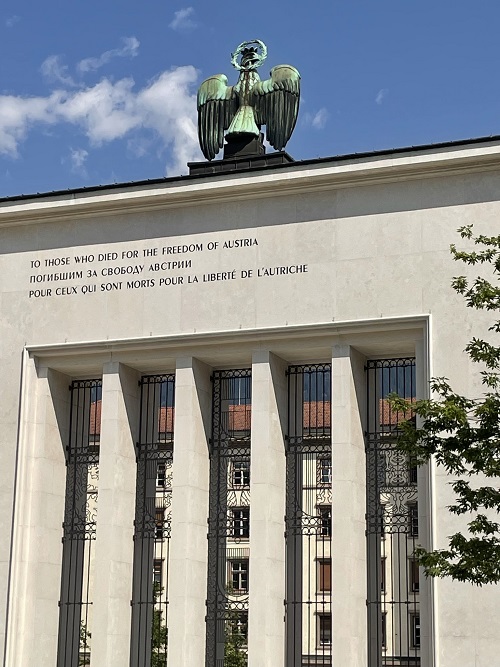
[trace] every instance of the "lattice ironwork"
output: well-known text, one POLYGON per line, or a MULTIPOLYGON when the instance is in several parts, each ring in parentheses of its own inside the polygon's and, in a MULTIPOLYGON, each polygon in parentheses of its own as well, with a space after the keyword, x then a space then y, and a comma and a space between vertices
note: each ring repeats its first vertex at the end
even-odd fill
POLYGON ((210 500, 208 538, 207 638, 206 667, 224 667, 226 655, 238 653, 245 659, 246 653, 248 618, 248 586, 250 507, 250 445, 251 423, 251 369, 215 371, 213 376, 212 438, 210 444, 210 500))
POLYGON ((331 635, 332 631, 331 608, 331 524, 332 484, 331 430, 331 364, 314 364, 288 367, 288 431, 286 439, 286 626, 286 667, 331 666, 331 635))
POLYGON ((63 546, 57 667, 81 667, 91 665, 92 606, 94 593, 93 588, 93 546, 96 535, 101 409, 101 379, 73 381, 69 389, 71 393, 69 431, 69 440, 66 450, 66 489, 63 531, 63 546))
POLYGON ((416 468, 404 453, 396 448, 401 421, 414 418, 410 410, 406 413, 391 412, 387 399, 388 394, 396 393, 410 400, 415 400, 415 360, 410 358, 370 360, 367 364, 367 424, 366 445, 367 467, 367 523, 368 597, 369 667, 404 667, 420 665, 420 634, 419 569, 413 556, 418 537, 418 501, 416 468))
POLYGON ((168 647, 168 597, 172 491, 175 376, 171 374, 143 376, 140 381, 141 395, 139 438, 137 445, 137 468, 136 505, 134 527, 134 558, 132 612, 131 667, 166 667, 168 647))

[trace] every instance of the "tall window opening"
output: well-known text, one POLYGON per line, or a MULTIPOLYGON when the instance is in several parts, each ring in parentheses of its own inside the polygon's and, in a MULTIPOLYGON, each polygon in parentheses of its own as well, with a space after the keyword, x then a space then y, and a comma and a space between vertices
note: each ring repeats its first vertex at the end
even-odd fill
POLYGON ((136 503, 134 527, 134 550, 132 610, 131 667, 166 667, 168 647, 168 601, 172 490, 175 375, 145 375, 141 380, 139 440, 137 444, 137 466, 136 503))
POLYGON ((367 469, 367 525, 368 597, 369 667, 420 666, 420 654, 419 570, 413 555, 418 539, 418 501, 416 468, 413 462, 396 447, 401 422, 414 417, 411 413, 395 413, 390 410, 387 399, 388 394, 395 392, 411 401, 415 399, 415 360, 411 358, 371 360, 367 365, 367 379, 368 427, 366 439, 367 469))
POLYGON ((210 475, 208 547, 207 632, 207 667, 225 667, 231 664, 246 662, 247 650, 250 512, 250 447, 251 425, 251 369, 213 372, 212 437, 210 443, 210 475))
POLYGON ((86 667, 91 665, 92 626, 92 607, 94 596, 94 544, 96 532, 98 489, 102 382, 98 380, 73 381, 70 387, 71 399, 69 430, 69 440, 66 450, 66 489, 63 537, 62 577, 61 582, 57 667, 86 667))
POLYGON ((332 458, 331 453, 331 364, 315 364, 288 367, 288 425, 286 441, 286 617, 286 667, 331 666, 331 635, 332 631, 331 596, 332 458))

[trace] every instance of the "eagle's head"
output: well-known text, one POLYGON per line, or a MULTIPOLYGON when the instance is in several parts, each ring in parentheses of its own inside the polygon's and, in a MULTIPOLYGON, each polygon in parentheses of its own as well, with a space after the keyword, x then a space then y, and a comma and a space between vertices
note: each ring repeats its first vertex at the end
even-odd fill
POLYGON ((242 51, 242 55, 240 65, 242 69, 246 70, 250 70, 255 68, 259 65, 260 59, 256 48, 250 47, 251 48, 246 48, 242 51))

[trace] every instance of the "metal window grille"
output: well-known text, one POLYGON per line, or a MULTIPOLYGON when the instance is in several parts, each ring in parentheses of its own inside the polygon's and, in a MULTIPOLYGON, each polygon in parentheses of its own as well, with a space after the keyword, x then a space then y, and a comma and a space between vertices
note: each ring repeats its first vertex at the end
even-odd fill
POLYGON ((331 476, 331 364, 314 364, 288 367, 288 428, 286 440, 286 623, 286 667, 331 666, 331 505, 332 499, 331 476))
POLYGON ((416 583, 413 556, 418 534, 418 501, 415 464, 396 447, 401 422, 413 418, 410 410, 406 413, 392 413, 387 400, 388 393, 397 393, 411 401, 415 399, 415 360, 411 358, 371 360, 367 364, 367 432, 366 436, 367 484, 368 634, 369 667, 416 667, 420 665, 420 642, 415 641, 414 619, 419 617, 418 577, 416 583))
POLYGON ((92 611, 93 595, 93 545, 96 535, 101 407, 102 380, 73 381, 70 387, 71 397, 69 440, 66 450, 66 489, 63 531, 63 547, 57 667, 83 667, 91 664, 92 611))
POLYGON ((208 539, 207 635, 206 662, 207 667, 224 667, 226 655, 240 654, 242 660, 246 660, 246 639, 248 616, 248 586, 236 589, 228 563, 247 560, 249 555, 248 546, 250 509, 250 467, 251 395, 251 369, 213 372, 212 437, 210 443, 210 477, 208 539))
POLYGON ((166 667, 168 643, 168 599, 172 488, 175 376, 171 374, 145 376, 141 378, 139 440, 137 444, 137 464, 136 503, 134 527, 134 555, 132 601, 131 667, 166 667))

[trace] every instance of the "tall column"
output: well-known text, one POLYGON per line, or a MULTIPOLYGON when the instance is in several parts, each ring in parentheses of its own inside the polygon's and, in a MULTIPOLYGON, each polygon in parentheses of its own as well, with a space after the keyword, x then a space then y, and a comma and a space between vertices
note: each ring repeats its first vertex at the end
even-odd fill
POLYGON ((285 457, 284 436, 286 428, 287 386, 285 372, 287 367, 285 362, 268 351, 256 351, 252 360, 252 393, 250 507, 249 619, 248 644, 249 667, 283 667, 285 634, 284 613, 285 585, 285 553, 284 530, 285 498, 285 457))
POLYGON ((8 637, 5 667, 16 667, 20 665, 55 665, 59 616, 58 604, 61 584, 61 544, 66 474, 64 450, 68 443, 69 429, 70 394, 68 377, 44 367, 36 368, 35 362, 26 356, 23 378, 20 425, 19 452, 17 470, 17 501, 15 510, 13 556, 12 562, 8 637))
POLYGON ((136 468, 135 442, 137 438, 139 392, 137 372, 117 362, 108 362, 103 369, 101 427, 100 442, 96 540, 95 548, 93 602, 93 615, 90 640, 92 665, 128 665, 130 652, 132 568, 133 560, 133 522, 135 502, 136 468))
POLYGON ((363 419, 365 412, 364 358, 348 345, 337 345, 333 347, 332 362, 332 569, 332 665, 348 665, 352 667, 367 667, 367 631, 366 586, 367 577, 365 523, 366 501, 366 473, 363 419))
POLYGON ((209 495, 209 459, 208 440, 210 431, 212 386, 210 380, 210 368, 192 357, 178 359, 176 369, 173 472, 172 491, 171 548, 169 570, 169 631, 168 663, 174 667, 203 667, 205 663, 205 626, 207 582, 207 526, 209 495))

